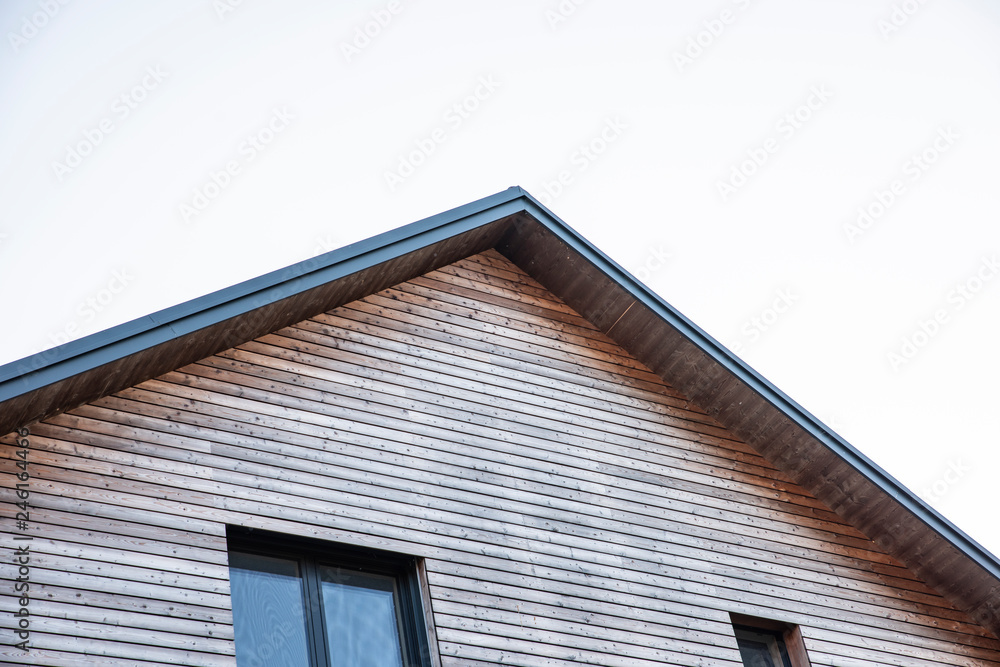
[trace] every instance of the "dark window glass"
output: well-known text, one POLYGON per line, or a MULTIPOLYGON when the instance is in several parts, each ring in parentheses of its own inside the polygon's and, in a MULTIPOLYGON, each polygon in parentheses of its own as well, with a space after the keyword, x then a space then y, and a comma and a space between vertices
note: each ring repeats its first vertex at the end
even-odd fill
POLYGON ((346 548, 338 545, 231 528, 229 532, 229 561, 237 667, 426 667, 429 656, 414 559, 381 551, 346 548))
POLYGON ((241 666, 254 667, 268 665, 280 665, 290 667, 309 667, 309 650, 307 641, 303 587, 297 562, 253 554, 230 553, 230 577, 237 663, 241 666))
POLYGON ((791 667, 784 641, 780 633, 754 628, 735 626, 735 632, 742 660, 746 667, 791 667))
POLYGON ((325 566, 320 568, 322 584, 323 609, 328 643, 328 655, 331 667, 403 667, 400 638, 402 633, 395 578, 383 575, 364 574, 339 568, 325 566))

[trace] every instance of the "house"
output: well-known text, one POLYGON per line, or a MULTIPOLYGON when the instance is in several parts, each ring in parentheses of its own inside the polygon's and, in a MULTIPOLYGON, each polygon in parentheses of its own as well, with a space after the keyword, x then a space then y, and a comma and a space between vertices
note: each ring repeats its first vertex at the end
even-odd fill
POLYGON ((1000 562, 569 228, 519 187, 0 368, 0 432, 3 436, 5 640, 0 661, 29 665, 235 665, 239 665, 462 666, 838 665, 1000 665, 1000 562))

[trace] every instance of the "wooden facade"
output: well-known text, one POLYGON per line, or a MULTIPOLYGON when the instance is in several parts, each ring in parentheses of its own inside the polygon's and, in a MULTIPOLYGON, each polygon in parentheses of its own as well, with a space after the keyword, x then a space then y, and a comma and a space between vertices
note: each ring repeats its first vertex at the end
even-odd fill
MULTIPOLYGON (((31 502, 31 647, 26 653, 4 642, 0 662, 30 665, 234 665, 225 527, 244 526, 418 556, 425 571, 432 639, 442 666, 741 666, 730 614, 750 615, 796 625, 813 667, 1000 665, 997 637, 759 451, 494 248, 488 249, 28 425, 31 502)), ((3 437, 2 485, 12 498, 19 468, 14 434, 3 437)), ((17 567, 6 557, 0 567, 5 583, 15 580, 17 567)), ((18 507, 7 501, 2 510, 6 528, 13 525, 18 507)), ((12 609, 15 596, 9 584, 0 593, 12 609)))

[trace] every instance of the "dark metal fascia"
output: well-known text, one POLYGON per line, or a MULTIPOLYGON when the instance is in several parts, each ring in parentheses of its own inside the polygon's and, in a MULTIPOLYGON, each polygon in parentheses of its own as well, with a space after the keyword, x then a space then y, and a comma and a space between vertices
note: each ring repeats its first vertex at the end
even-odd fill
POLYGON ((634 297, 689 339, 704 352, 844 461, 982 567, 993 577, 1000 580, 1000 560, 993 554, 919 498, 897 480, 735 355, 706 332, 649 289, 613 260, 593 245, 527 192, 522 190, 527 203, 526 211, 548 230, 624 288, 634 297))
POLYGON ((519 201, 523 195, 521 188, 513 187, 504 191, 263 275, 13 362, 0 366, 0 403, 10 399, 63 380, 281 300, 495 221, 524 209, 519 201))
POLYGON ((0 367, 0 402, 97 367, 290 296, 521 211, 527 213, 686 337, 712 358, 874 484, 986 570, 992 576, 1000 581, 1000 560, 932 508, 763 377, 603 253, 521 187, 516 186, 490 196, 244 282, 0 367), (31 361, 39 359, 39 369, 31 371, 31 361), (286 290, 268 295, 263 293, 284 286, 286 290))

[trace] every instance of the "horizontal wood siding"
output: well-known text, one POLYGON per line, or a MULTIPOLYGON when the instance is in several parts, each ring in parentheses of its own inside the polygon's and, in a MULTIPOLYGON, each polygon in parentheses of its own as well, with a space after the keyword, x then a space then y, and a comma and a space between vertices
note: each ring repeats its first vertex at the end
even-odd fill
MULTIPOLYGON (((37 665, 234 665, 224 526, 233 524, 392 550, 424 557, 443 667, 501 665, 740 666, 729 611, 799 624, 813 665, 1000 665, 1000 644, 893 559, 497 253, 490 250, 31 426, 32 652, 0 648, 0 661, 37 665)), ((13 489, 16 470, 12 447, 3 447, 3 485, 13 489)), ((16 508, 9 501, 0 508, 5 527, 12 525, 16 508)), ((0 572, 9 582, 17 568, 5 557, 0 572)), ((11 586, 1 591, 12 608, 11 586)))

